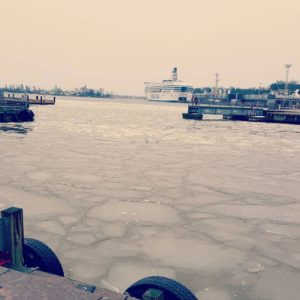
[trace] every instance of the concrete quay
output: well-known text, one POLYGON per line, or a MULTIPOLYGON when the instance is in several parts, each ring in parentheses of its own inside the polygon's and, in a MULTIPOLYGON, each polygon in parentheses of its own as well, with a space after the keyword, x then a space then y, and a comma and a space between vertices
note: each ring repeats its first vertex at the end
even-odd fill
POLYGON ((106 289, 93 287, 94 288, 92 292, 89 291, 90 286, 71 279, 50 274, 34 270, 29 274, 20 272, 0 266, 0 280, 1 284, 0 291, 0 299, 30 299, 34 300, 45 299, 83 299, 90 300, 94 299, 119 300, 132 300, 137 299, 127 295, 110 291, 106 289))
POLYGON ((184 119, 191 119, 202 120, 204 114, 215 115, 222 115, 224 119, 233 120, 252 121, 284 123, 295 124, 300 124, 300 109, 276 109, 264 107, 243 106, 229 105, 201 104, 196 105, 188 105, 188 112, 182 114, 184 119))

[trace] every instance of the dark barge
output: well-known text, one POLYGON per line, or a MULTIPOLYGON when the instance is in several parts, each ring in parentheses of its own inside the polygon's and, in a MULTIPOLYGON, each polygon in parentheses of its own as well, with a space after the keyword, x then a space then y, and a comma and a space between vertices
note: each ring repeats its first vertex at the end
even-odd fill
POLYGON ((29 109, 29 105, 30 103, 25 99, 19 99, 4 97, 0 97, 0 123, 13 122, 27 122, 34 121, 34 113, 29 109))

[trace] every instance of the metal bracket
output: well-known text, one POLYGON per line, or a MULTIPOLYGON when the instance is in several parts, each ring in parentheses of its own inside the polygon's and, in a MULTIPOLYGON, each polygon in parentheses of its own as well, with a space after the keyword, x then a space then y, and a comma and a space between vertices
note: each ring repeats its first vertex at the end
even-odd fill
POLYGON ((92 293, 96 290, 96 286, 84 284, 79 284, 75 287, 78 289, 88 292, 92 293))

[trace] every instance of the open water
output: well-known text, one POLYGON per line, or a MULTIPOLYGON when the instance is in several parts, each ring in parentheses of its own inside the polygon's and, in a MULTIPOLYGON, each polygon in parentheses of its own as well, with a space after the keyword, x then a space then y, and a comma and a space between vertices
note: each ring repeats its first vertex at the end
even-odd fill
POLYGON ((123 291, 136 280, 149 275, 162 275, 174 278, 186 285, 202 300, 257 299, 272 299, 299 300, 300 282, 300 127, 292 125, 225 121, 212 117, 204 121, 183 120, 180 114, 186 110, 186 105, 131 100, 59 98, 55 106, 31 106, 36 115, 36 122, 19 124, 0 124, 0 209, 15 205, 25 209, 25 235, 45 241, 61 259, 67 276, 114 290, 123 291))

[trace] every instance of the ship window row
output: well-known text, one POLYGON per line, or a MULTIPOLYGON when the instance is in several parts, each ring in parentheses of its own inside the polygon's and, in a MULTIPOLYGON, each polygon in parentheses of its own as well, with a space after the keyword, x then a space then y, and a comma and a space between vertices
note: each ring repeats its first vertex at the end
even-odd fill
POLYGON ((163 90, 159 89, 151 88, 146 88, 145 91, 148 92, 160 92, 163 90))
POLYGON ((193 90, 193 88, 187 87, 166 87, 160 88, 150 87, 145 89, 146 92, 165 92, 163 91, 170 92, 192 92, 193 90))
POLYGON ((180 86, 178 87, 163 87, 163 89, 186 89, 193 90, 193 88, 189 87, 183 87, 185 86, 181 87, 180 86))
POLYGON ((164 87, 163 90, 171 91, 175 91, 188 92, 192 92, 193 90, 193 88, 185 87, 171 87, 173 88, 169 87, 171 88, 167 87, 164 87))

